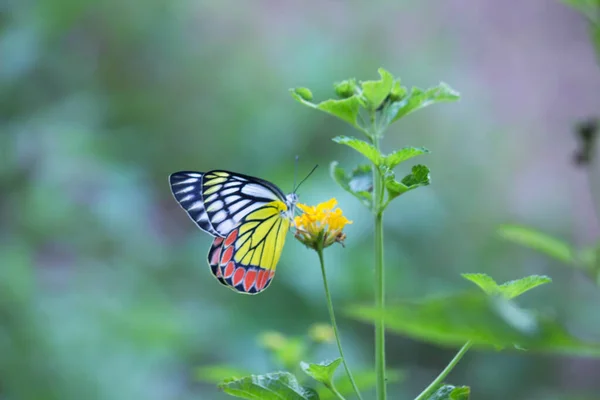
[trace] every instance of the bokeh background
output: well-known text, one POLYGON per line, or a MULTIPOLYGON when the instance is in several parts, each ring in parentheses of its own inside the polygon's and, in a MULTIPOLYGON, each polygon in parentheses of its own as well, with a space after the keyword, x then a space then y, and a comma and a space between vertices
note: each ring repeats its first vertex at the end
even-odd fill
MULTIPOLYGON (((572 127, 579 119, 600 114, 600 73, 583 17, 556 1, 327 1, 41 0, 3 0, 0 11, 0 400, 59 399, 226 399, 213 385, 195 380, 195 368, 224 363, 262 373, 276 369, 256 338, 264 330, 277 330, 287 335, 303 335, 313 322, 328 322, 317 257, 289 236, 274 284, 261 296, 238 296, 214 282, 204 259, 211 239, 195 227, 171 197, 166 176, 177 170, 229 169, 271 180, 288 192, 292 187, 296 154, 301 175, 317 163, 321 166, 300 191, 301 201, 312 204, 334 197, 354 224, 348 226, 346 248, 332 247, 326 254, 335 305, 372 301, 371 218, 358 202, 333 184, 327 168, 333 159, 350 168, 361 159, 353 152, 329 140, 336 135, 356 135, 349 125, 300 105, 289 96, 288 88, 307 85, 319 100, 331 96, 333 82, 348 78, 375 79, 381 65, 410 85, 426 87, 445 81, 462 94, 462 101, 427 108, 392 126, 383 144, 387 151, 408 145, 428 147, 433 153, 419 160, 432 168, 432 185, 407 194, 394 203, 385 216, 389 299, 445 293, 470 287, 459 272, 486 272, 501 282, 534 273, 551 275, 555 282, 524 296, 521 304, 555 312, 571 329, 600 340, 600 289, 577 272, 539 254, 501 240, 495 232, 499 223, 525 223, 581 246, 593 243, 599 233, 585 174, 571 162, 577 143, 572 127)), ((474 399, 598 399, 600 360, 516 352, 471 352, 452 374, 451 382, 472 385, 474 399)), ((388 366, 404 371, 407 379, 390 387, 391 399, 413 398, 445 365, 455 351, 391 334, 388 340, 388 366)), ((372 327, 339 316, 343 339, 351 366, 364 369, 373 365, 372 327)), ((334 345, 322 347, 318 357, 335 357, 334 345)))

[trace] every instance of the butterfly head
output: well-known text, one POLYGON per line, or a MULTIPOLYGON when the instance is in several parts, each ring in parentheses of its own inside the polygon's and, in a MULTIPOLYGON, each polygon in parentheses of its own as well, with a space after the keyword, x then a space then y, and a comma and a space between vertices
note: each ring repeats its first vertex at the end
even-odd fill
POLYGON ((286 198, 287 211, 285 211, 285 216, 290 219, 293 219, 295 215, 296 208, 296 204, 297 204, 299 200, 299 196, 294 192, 287 195, 286 198))

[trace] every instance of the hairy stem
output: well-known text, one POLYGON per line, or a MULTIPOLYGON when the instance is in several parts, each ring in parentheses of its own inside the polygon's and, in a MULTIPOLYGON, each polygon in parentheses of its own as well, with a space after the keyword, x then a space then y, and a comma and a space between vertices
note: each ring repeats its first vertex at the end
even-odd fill
MULTIPOLYGON (((342 347, 339 333, 335 317, 333 305, 328 285, 323 254, 323 249, 319 248, 317 251, 319 257, 322 275, 328 308, 330 318, 339 352, 347 375, 356 394, 358 399, 362 400, 360 392, 355 382, 351 372, 347 364, 342 347)), ((339 397, 343 399, 340 394, 335 391, 334 393, 339 397)))
POLYGON ((462 358, 472 345, 472 341, 467 341, 455 356, 446 367, 426 389, 414 399, 416 400, 424 400, 428 398, 443 382, 446 377, 454 368, 462 358))

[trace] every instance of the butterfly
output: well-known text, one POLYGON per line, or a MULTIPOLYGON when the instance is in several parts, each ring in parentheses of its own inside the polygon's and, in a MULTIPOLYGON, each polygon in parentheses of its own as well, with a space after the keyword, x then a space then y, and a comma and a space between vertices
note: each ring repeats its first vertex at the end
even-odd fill
POLYGON ((214 237, 213 241, 208 253, 208 263, 212 273, 220 283, 239 293, 248 294, 257 294, 265 290, 271 283, 289 230, 294 218, 298 196, 294 191, 286 196, 276 185, 263 179, 222 170, 214 170, 207 172, 183 171, 175 172, 169 176, 170 189, 175 199, 199 228, 214 237))

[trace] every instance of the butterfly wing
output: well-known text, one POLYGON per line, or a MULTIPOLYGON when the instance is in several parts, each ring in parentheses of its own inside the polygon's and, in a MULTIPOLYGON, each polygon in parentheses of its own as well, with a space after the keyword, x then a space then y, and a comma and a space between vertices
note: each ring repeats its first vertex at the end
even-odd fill
POLYGON ((202 194, 208 218, 218 235, 225 237, 248 215, 254 211, 274 201, 279 201, 285 203, 285 196, 279 188, 271 183, 262 179, 220 170, 216 170, 205 173, 202 182, 202 194))
POLYGON ((192 171, 182 171, 172 174, 169 179, 173 195, 180 205, 199 228, 215 237, 208 253, 208 261, 212 272, 219 282, 241 293, 255 294, 260 292, 268 286, 273 278, 291 221, 281 215, 287 208, 285 194, 275 185, 262 179, 221 170, 214 170, 205 173, 192 171))
POLYGON ((267 288, 272 280, 281 254, 290 225, 290 220, 282 215, 282 212, 287 210, 287 206, 284 202, 277 200, 256 209, 247 215, 236 228, 232 230, 222 241, 215 241, 209 252, 209 264, 214 274, 218 279, 237 292, 247 294, 258 294, 267 288))
POLYGON ((188 215, 197 225, 200 229, 214 236, 220 236, 213 226, 210 221, 204 205, 204 199, 202 193, 202 184, 204 173, 192 171, 181 171, 169 175, 169 181, 172 193, 179 205, 185 210, 188 215))
POLYGON ((226 237, 235 228, 246 215, 270 202, 278 200, 285 203, 285 195, 278 187, 267 181, 254 177, 221 170, 215 170, 204 173, 191 171, 182 171, 174 173, 170 177, 171 190, 175 198, 191 219, 204 231, 214 236, 226 237))

